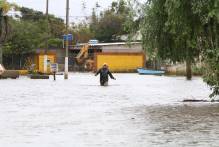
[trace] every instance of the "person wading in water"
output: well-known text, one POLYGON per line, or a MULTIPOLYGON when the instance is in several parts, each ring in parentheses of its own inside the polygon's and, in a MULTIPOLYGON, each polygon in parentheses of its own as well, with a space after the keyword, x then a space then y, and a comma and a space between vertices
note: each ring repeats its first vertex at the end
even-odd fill
POLYGON ((95 75, 96 77, 99 73, 100 75, 100 85, 103 86, 108 86, 108 76, 110 76, 110 78, 116 80, 116 78, 114 78, 114 77, 111 72, 110 72, 108 67, 106 63, 104 63, 102 68, 99 69, 95 75))

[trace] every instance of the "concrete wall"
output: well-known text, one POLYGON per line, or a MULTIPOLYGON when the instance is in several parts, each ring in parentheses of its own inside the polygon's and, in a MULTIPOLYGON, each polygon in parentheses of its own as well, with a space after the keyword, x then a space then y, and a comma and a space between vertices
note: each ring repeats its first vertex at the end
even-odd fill
POLYGON ((130 46, 126 44, 122 45, 117 45, 103 46, 102 48, 102 52, 105 52, 103 53, 107 52, 110 53, 108 52, 112 53, 115 52, 113 53, 117 52, 124 53, 138 53, 143 51, 142 46, 139 42, 138 44, 133 44, 130 46))

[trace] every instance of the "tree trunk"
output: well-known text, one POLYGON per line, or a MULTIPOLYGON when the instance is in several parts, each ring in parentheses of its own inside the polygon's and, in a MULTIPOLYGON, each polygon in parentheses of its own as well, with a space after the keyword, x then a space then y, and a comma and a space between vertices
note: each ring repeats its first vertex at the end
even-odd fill
POLYGON ((19 68, 21 71, 22 67, 22 55, 19 55, 19 68))
POLYGON ((11 57, 12 61, 11 60, 12 64, 10 65, 12 65, 11 69, 15 68, 14 67, 14 57, 12 53, 12 59, 11 57))
POLYGON ((3 56, 2 45, 0 43, 0 64, 3 64, 3 56))
POLYGON ((186 60, 186 76, 187 80, 191 80, 192 78, 192 64, 190 59, 188 57, 186 60))

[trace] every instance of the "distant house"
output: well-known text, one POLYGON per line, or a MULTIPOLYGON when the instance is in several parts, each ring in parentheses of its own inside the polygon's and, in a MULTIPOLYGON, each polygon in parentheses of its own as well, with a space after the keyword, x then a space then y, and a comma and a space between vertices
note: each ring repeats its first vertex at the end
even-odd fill
MULTIPOLYGON (((141 41, 142 39, 142 35, 140 31, 137 31, 135 35, 131 36, 131 40, 137 41, 141 41)), ((120 35, 122 36, 117 36, 117 39, 120 40, 124 41, 128 41, 129 37, 128 39, 129 35, 120 35)))
MULTIPOLYGON (((117 72, 124 72, 135 71, 135 69, 139 67, 143 67, 145 63, 145 55, 140 42, 133 42, 129 43, 123 42, 117 42, 115 43, 96 43, 90 44, 88 52, 89 54, 89 58, 93 60, 94 62, 94 70, 96 70, 101 67, 104 62, 107 62, 112 70, 112 71, 117 72)), ((64 71, 64 67, 65 49, 59 48, 52 48, 48 50, 48 63, 58 63, 59 65, 59 69, 60 71, 64 71)), ((73 71, 77 70, 76 66, 85 66, 83 65, 76 65, 75 57, 76 58, 84 44, 77 44, 79 45, 71 46, 69 48, 69 71, 73 71)), ((41 72, 43 72, 44 62, 44 53, 45 53, 44 49, 36 49, 34 57, 34 62, 36 69, 40 71, 41 72)))
MULTIPOLYGON (((123 42, 118 42, 114 43, 100 43, 90 44, 89 50, 88 51, 92 60, 94 61, 94 70, 96 70, 101 67, 103 63, 108 63, 108 64, 113 72, 132 72, 136 70, 137 68, 146 66, 145 65, 145 54, 142 48, 142 44, 139 42, 133 42, 129 43, 123 42)), ((70 49, 71 53, 75 56, 79 53, 81 48, 81 47, 86 44, 79 44, 76 46, 72 46, 70 49)))

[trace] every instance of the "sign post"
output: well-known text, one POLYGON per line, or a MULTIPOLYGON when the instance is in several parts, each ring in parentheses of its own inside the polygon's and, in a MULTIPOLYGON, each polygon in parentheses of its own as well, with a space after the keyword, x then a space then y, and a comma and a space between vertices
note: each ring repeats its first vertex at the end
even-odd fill
POLYGON ((65 35, 67 34, 63 35, 63 41, 64 43, 63 44, 67 45, 65 46, 66 50, 65 65, 65 72, 64 76, 66 76, 63 78, 68 79, 68 52, 69 42, 73 40, 73 36, 74 35, 70 34, 65 35))
POLYGON ((50 63, 51 72, 53 73, 54 81, 56 80, 56 74, 58 71, 58 64, 56 63, 52 63, 51 65, 50 63))

